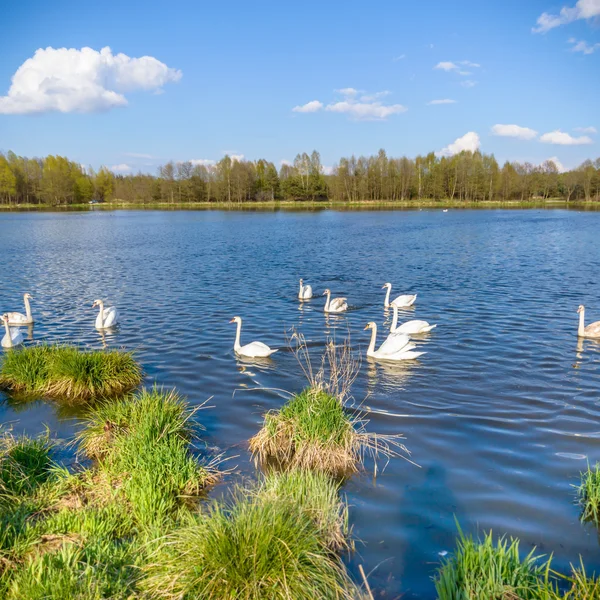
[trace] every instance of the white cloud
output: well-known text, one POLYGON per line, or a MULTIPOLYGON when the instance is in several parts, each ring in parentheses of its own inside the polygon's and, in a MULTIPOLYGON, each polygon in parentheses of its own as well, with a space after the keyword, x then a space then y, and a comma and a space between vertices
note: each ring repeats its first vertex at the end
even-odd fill
POLYGON ((470 80, 465 80, 460 82, 461 85, 466 88, 470 88, 474 87, 477 83, 476 81, 470 80))
POLYGON ((592 144, 593 140, 587 136, 574 137, 567 133, 559 130, 557 130, 543 134, 540 138, 540 142, 562 145, 579 145, 592 144))
POLYGON ((435 65, 434 69, 438 69, 446 71, 458 70, 460 68, 455 63, 448 61, 442 61, 435 65))
POLYGON ((402 113, 408 110, 405 106, 399 104, 389 105, 385 105, 378 101, 370 102, 361 102, 349 100, 332 103, 326 106, 325 110, 332 112, 348 114, 355 119, 360 120, 383 120, 392 115, 402 113))
POLYGON ((404 60, 406 58, 406 54, 402 54, 402 55, 397 56, 392 59, 395 63, 397 61, 404 60))
POLYGON ((578 127, 574 130, 582 133, 596 134, 597 133, 597 129, 593 126, 588 126, 590 127, 578 127))
POLYGON ((391 94, 391 92, 389 91, 380 91, 382 92, 377 92, 372 94, 366 95, 361 96, 360 99, 361 102, 372 102, 384 97, 385 97, 391 94))
POLYGON ((537 135, 537 131, 533 130, 533 129, 512 124, 504 125, 506 124, 496 124, 491 129, 494 135, 506 137, 512 137, 524 140, 529 140, 534 139, 537 135))
POLYGON ((473 72, 462 70, 458 70, 460 71, 457 71, 459 75, 466 76, 473 74, 471 73, 473 72))
POLYGON ((559 157, 554 156, 546 160, 553 162, 557 168, 559 173, 563 173, 567 170, 562 163, 558 158, 559 157))
POLYGON ((293 163, 290 161, 286 159, 282 159, 281 161, 280 159, 280 165, 283 166, 283 165, 292 166, 293 163))
POLYGON ((473 152, 479 149, 480 145, 480 140, 479 135, 475 132, 469 132, 457 139, 451 144, 436 153, 439 156, 444 156, 448 157, 464 151, 469 151, 473 152))
POLYGON ((460 64, 473 68, 479 68, 481 65, 477 63, 472 62, 467 60, 463 60, 465 61, 461 61, 460 64))
POLYGON ((126 152, 125 151, 124 156, 132 157, 133 158, 150 159, 154 159, 155 157, 151 155, 139 153, 126 152))
POLYGON ((245 158, 244 154, 233 154, 229 156, 233 162, 241 162, 245 158))
POLYGON ((323 165, 322 168, 324 174, 327 175, 331 175, 333 172, 333 168, 334 167, 330 166, 323 165))
POLYGON ((76 112, 85 113, 103 111, 128 105, 125 93, 139 90, 150 91, 160 90, 166 83, 178 81, 182 75, 181 71, 169 67, 155 58, 148 56, 133 58, 121 53, 114 55, 108 46, 98 51, 91 48, 73 49, 48 47, 37 51, 19 67, 14 75, 7 95, 0 97, 0 114, 29 114, 55 111, 66 113, 76 112))
POLYGON ((216 161, 212 159, 190 159, 189 161, 192 165, 197 166, 203 166, 208 167, 216 165, 216 161))
POLYGON ((344 88, 336 90, 338 92, 345 96, 354 96, 359 95, 360 91, 354 88, 348 87, 349 88, 344 88))
POLYGON ((567 41, 573 45, 570 49, 570 51, 575 52, 580 52, 586 55, 590 55, 600 48, 600 43, 597 43, 590 45, 585 41, 579 41, 573 38, 572 38, 567 41))
POLYGON ((297 106, 292 109, 293 112, 306 113, 310 113, 320 111, 323 107, 322 101, 314 100, 302 105, 297 106))
POLYGON ((456 100, 450 99, 436 99, 438 100, 433 100, 427 103, 427 105, 438 105, 453 104, 457 102, 456 100))
POLYGON ((532 32, 537 33, 544 33, 556 27, 582 19, 589 19, 600 16, 600 0, 578 0, 573 7, 564 6, 558 15, 544 12, 537 20, 537 27, 532 28, 532 32))
POLYGON ((126 173, 130 171, 131 171, 131 167, 125 163, 121 163, 121 164, 114 165, 108 168, 112 171, 116 173, 126 173))

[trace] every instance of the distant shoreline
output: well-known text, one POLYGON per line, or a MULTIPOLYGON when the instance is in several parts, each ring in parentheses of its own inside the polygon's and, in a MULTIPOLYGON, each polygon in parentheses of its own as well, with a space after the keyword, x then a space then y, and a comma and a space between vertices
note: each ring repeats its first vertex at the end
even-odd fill
POLYGON ((426 209, 469 209, 486 208, 525 209, 566 208, 592 210, 600 210, 600 202, 594 201, 568 201, 559 198, 555 199, 522 201, 480 201, 474 202, 443 200, 379 201, 368 200, 353 202, 313 201, 271 201, 232 203, 220 202, 183 203, 153 202, 124 202, 114 201, 95 204, 69 204, 62 205, 36 204, 0 205, 0 212, 47 212, 113 210, 224 210, 230 211, 283 210, 313 211, 318 210, 403 210, 426 209))

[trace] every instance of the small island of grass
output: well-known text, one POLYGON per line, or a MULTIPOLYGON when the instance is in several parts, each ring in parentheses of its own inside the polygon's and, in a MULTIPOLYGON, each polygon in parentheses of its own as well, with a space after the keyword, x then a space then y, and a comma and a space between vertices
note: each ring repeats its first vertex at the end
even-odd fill
POLYGON ((113 397, 129 392, 140 384, 142 377, 142 370, 131 353, 114 350, 92 351, 85 351, 73 346, 44 344, 10 351, 6 354, 0 367, 0 388, 34 397, 46 397, 66 402, 86 402, 103 398, 113 397))
POLYGON ((588 465, 588 469, 581 474, 581 482, 577 489, 579 503, 582 510, 581 515, 581 520, 586 521, 593 522, 597 527, 600 526, 600 463, 597 463, 593 469, 588 465))

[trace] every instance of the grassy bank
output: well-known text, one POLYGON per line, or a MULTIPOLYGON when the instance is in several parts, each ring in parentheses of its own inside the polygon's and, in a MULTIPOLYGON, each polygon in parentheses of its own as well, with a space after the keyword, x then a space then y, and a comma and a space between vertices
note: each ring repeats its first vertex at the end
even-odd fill
POLYGON ((581 482, 577 489, 577 493, 579 504, 581 508, 581 520, 593 522, 597 527, 600 526, 600 463, 597 463, 593 469, 588 465, 588 469, 581 474, 581 482))
POLYGON ((11 351, 5 354, 0 367, 0 388, 37 397, 43 396, 66 402, 84 402, 106 397, 113 397, 130 391, 140 384, 142 377, 142 370, 131 353, 113 350, 109 351, 83 351, 73 346, 39 345, 11 351))
POLYGON ((590 210, 600 210, 600 202, 586 201, 568 202, 561 198, 552 198, 545 200, 520 201, 516 200, 504 201, 461 201, 446 199, 439 200, 419 199, 404 201, 388 201, 366 200, 348 202, 326 201, 299 201, 289 200, 234 203, 222 202, 199 202, 181 203, 159 202, 127 202, 116 200, 93 205, 85 204, 54 205, 39 204, 0 205, 0 211, 38 211, 91 210, 188 210, 275 211, 279 210, 302 211, 312 211, 330 209, 342 211, 347 210, 403 210, 447 208, 457 209, 498 208, 514 209, 549 208, 568 208, 590 210))

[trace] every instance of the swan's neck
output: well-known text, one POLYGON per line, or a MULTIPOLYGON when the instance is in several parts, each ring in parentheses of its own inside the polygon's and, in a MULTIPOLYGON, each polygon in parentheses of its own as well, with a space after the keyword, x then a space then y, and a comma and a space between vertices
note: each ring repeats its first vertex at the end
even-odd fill
POLYGON ((300 281, 299 286, 299 297, 302 298, 304 294, 304 287, 302 283, 302 281, 300 281))
POLYGON ((240 341, 241 335, 241 321, 238 321, 237 324, 236 336, 234 344, 234 350, 236 351, 240 349, 241 347, 240 341))
POLYGON ((29 299, 26 295, 24 298, 24 302, 25 306, 27 320, 32 320, 31 308, 30 305, 29 299))
POLYGON ((367 355, 370 355, 374 353, 377 334, 377 329, 376 325, 373 325, 372 330, 370 343, 367 351, 367 355))
POLYGON ((8 347, 12 347, 12 341, 10 328, 8 322, 8 320, 5 320, 4 323, 8 347))
POLYGON ((384 307, 389 307, 389 302, 391 291, 391 286, 387 286, 387 290, 384 305, 386 306, 384 307))
POLYGON ((327 298, 325 306, 325 311, 328 311, 330 307, 330 292, 327 293, 327 298))
POLYGON ((579 318, 578 336, 582 336, 584 335, 585 325, 585 312, 583 309, 580 313, 579 318))
POLYGON ((398 307, 394 304, 392 304, 393 316, 393 318, 390 330, 392 333, 396 331, 397 326, 398 316, 398 307))
POLYGON ((99 313, 100 319, 102 326, 104 323, 104 307, 103 302, 100 302, 99 305, 99 313))

